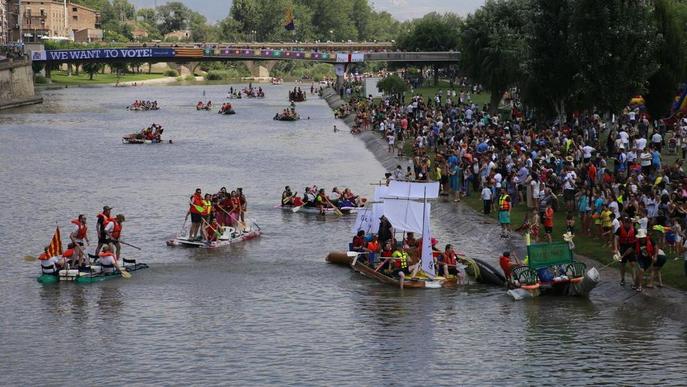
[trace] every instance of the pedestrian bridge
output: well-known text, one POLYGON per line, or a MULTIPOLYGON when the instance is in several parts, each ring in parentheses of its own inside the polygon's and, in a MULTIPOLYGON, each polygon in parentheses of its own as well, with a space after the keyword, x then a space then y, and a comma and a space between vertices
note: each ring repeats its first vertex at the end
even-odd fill
POLYGON ((445 63, 457 62, 459 58, 459 52, 408 52, 379 50, 363 51, 323 51, 318 48, 313 49, 273 48, 267 44, 262 46, 271 48, 236 47, 217 45, 206 47, 188 47, 176 45, 172 47, 158 46, 154 47, 134 46, 123 48, 105 48, 52 50, 32 51, 32 61, 50 64, 73 63, 130 61, 149 62, 171 62, 182 63, 206 61, 230 61, 234 60, 249 61, 282 60, 298 60, 345 64, 349 63, 377 61, 414 63, 412 62, 445 63))

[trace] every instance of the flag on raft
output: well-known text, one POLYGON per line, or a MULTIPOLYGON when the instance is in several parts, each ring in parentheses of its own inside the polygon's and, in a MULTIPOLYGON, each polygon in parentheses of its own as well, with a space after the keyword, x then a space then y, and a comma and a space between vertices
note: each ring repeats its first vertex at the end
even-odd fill
POLYGON ((58 225, 54 234, 52 238, 48 247, 48 256, 50 257, 59 256, 63 254, 61 238, 59 227, 58 225))
POLYGON ((295 29, 294 19, 293 12, 291 8, 287 8, 286 11, 285 20, 285 24, 284 26, 286 30, 290 31, 294 31, 295 29))

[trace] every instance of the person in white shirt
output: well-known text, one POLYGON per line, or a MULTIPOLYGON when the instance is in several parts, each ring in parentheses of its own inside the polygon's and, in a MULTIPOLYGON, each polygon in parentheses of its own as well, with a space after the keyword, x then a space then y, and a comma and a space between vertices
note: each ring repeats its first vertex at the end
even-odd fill
POLYGON ((489 185, 485 185, 481 193, 481 197, 483 201, 483 210, 484 214, 490 214, 492 205, 492 201, 493 193, 490 186, 489 185))
POLYGON ((596 149, 588 145, 586 145, 581 148, 583 153, 583 160, 585 164, 589 162, 592 156, 592 154, 595 150, 596 149))
POLYGON ((646 148, 647 141, 645 138, 641 137, 636 139, 635 140, 635 148, 640 151, 644 150, 645 146, 646 148))
POLYGON ((651 140, 654 147, 660 154, 662 145, 663 140, 662 136, 659 132, 655 131, 654 132, 651 139, 651 140))

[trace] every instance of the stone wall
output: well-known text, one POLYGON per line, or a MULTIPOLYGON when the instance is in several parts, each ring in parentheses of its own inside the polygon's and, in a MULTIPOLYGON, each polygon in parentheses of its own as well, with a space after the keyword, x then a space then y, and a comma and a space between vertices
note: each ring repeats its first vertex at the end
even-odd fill
POLYGON ((33 72, 30 61, 26 60, 14 61, 10 61, 0 62, 0 109, 14 107, 29 104, 42 102, 42 98, 35 95, 33 79, 33 72))

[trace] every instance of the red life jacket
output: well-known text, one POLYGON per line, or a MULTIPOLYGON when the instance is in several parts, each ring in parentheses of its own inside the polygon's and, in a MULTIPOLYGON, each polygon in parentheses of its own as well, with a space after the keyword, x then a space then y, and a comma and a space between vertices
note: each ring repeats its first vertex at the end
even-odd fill
POLYGON ((114 253, 110 252, 101 252, 97 255, 99 255, 99 257, 105 257, 110 256, 114 257, 115 256, 114 253))
POLYGON ((117 222, 116 219, 112 218, 104 225, 106 226, 110 223, 114 223, 113 229, 111 233, 112 237, 115 239, 119 239, 121 233, 122 227, 121 223, 117 222))
POLYGON ((62 257, 69 258, 73 256, 74 254, 74 249, 68 249, 63 252, 62 257))
POLYGON ((38 258, 40 260, 48 260, 50 257, 47 252, 46 254, 45 252, 41 254, 40 254, 38 258))
POLYGON ((199 195, 194 193, 190 209, 191 212, 199 215, 202 213, 203 209, 203 198, 199 195))
POLYGON ((78 226, 78 229, 75 238, 79 240, 85 239, 87 234, 87 226, 79 221, 78 219, 75 219, 70 222, 78 226))
POLYGON ((629 230, 626 230, 624 226, 622 225, 621 225, 618 231, 618 240, 619 244, 623 245, 634 244, 636 241, 635 234, 635 230, 633 226, 631 226, 629 230))
POLYGON ((643 254, 641 250, 642 250, 642 246, 640 243, 638 238, 635 249, 636 250, 636 254, 641 256, 648 257, 653 257, 654 253, 654 247, 652 242, 650 238, 646 237, 646 244, 644 245, 646 248, 646 254, 643 254))

